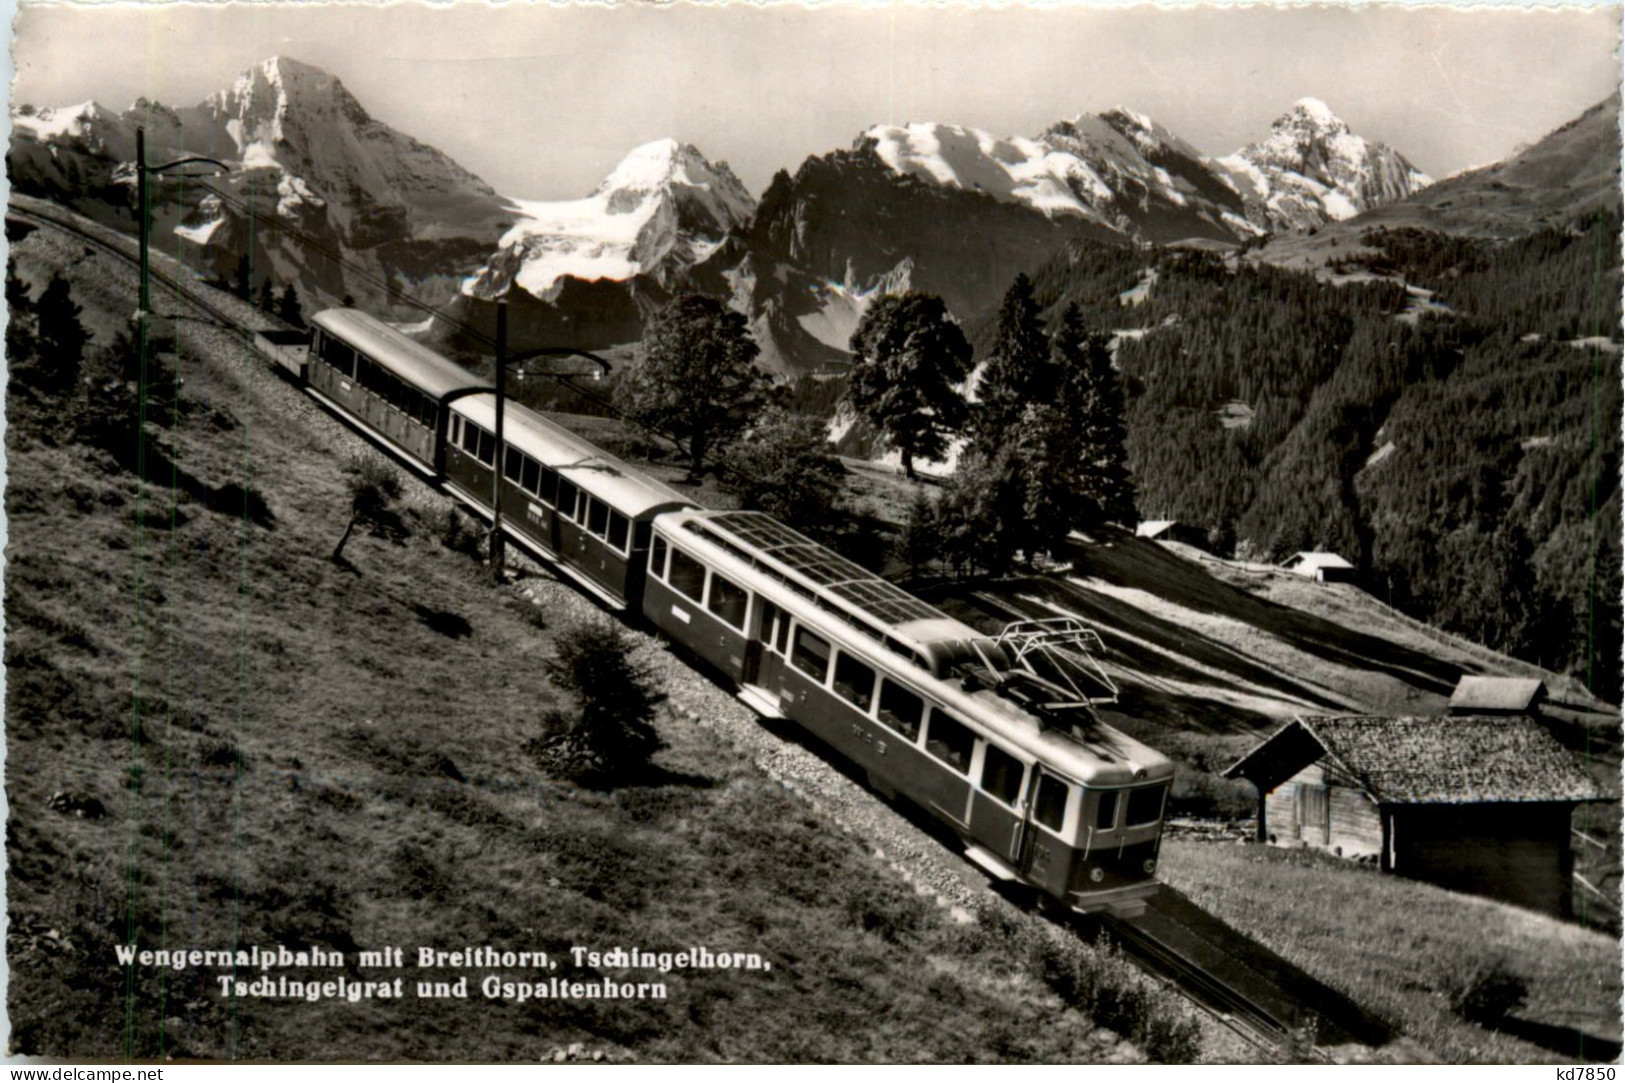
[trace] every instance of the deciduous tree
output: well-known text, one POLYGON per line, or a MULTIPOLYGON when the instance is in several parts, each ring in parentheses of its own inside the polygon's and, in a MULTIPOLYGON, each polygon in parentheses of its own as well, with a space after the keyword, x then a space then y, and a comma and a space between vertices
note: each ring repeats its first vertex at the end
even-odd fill
POLYGON ((972 348, 938 296, 916 292, 882 298, 867 311, 850 341, 854 364, 849 383, 849 400, 856 411, 884 433, 901 453, 905 474, 912 479, 916 457, 937 458, 946 452, 948 436, 964 428, 968 410, 957 387, 969 373, 972 348))
POLYGON ((702 475, 717 453, 746 429, 771 399, 771 378, 754 364, 759 351, 751 336, 744 316, 713 298, 690 294, 677 297, 649 321, 643 336, 641 362, 616 389, 620 407, 640 423, 673 439, 688 459, 691 479, 702 475))

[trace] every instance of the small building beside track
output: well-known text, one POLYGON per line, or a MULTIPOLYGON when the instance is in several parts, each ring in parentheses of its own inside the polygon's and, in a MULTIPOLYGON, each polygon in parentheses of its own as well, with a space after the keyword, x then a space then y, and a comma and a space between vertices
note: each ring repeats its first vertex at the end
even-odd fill
POLYGON ((1307 847, 1374 863, 1384 870, 1552 914, 1569 914, 1572 884, 1571 815, 1577 804, 1608 798, 1568 751, 1533 718, 1479 716, 1387 717, 1296 717, 1224 772, 1226 777, 1248 779, 1259 791, 1257 841, 1285 847, 1307 847))

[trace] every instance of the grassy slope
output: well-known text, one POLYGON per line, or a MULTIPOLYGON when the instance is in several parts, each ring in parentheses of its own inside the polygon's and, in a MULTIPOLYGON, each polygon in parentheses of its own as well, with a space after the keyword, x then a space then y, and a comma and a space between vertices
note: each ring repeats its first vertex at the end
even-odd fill
POLYGON ((1561 1055, 1523 1038, 1539 1028, 1572 1028, 1600 1039, 1590 1060, 1599 1057, 1603 1043, 1619 1041, 1621 978, 1618 940, 1492 901, 1461 895, 1308 852, 1169 840, 1164 849, 1163 877, 1202 907, 1281 954, 1327 984, 1349 995, 1449 1061, 1512 1062, 1564 1061, 1561 1055), (1502 954, 1529 983, 1530 1001, 1504 1033, 1488 1031, 1453 1017, 1442 994, 1449 977, 1483 954, 1502 954))
MULTIPOLYGON (((276 517, 269 530, 172 495, 161 477, 145 488, 98 453, 29 436, 49 416, 13 398, 8 439, 7 698, 10 1005, 14 1050, 61 1056, 535 1060, 575 1040, 617 1059, 1104 1060, 1136 1054, 1058 999, 981 924, 960 925, 901 885, 867 850, 697 726, 667 721, 669 783, 598 794, 542 778, 520 750, 555 695, 540 674, 553 616, 488 586, 479 565, 439 544, 446 503, 412 483, 403 540, 357 531, 345 570, 326 559, 346 519, 344 456, 362 445, 275 377, 232 334, 193 326, 178 365, 194 409, 166 439, 181 466, 215 485, 238 479, 264 495, 276 517), (665 1004, 366 1001, 354 1005, 222 1000, 207 975, 140 973, 127 985, 111 949, 132 937, 144 947, 324 944, 348 951, 385 946, 705 945, 762 952, 776 963, 771 973, 675 975, 665 1004), (47 807, 54 793, 101 802, 108 815, 79 817, 47 807), (450 637, 429 626, 434 612, 466 618, 469 635, 450 637)), ((90 325, 107 328, 135 294, 129 269, 40 230, 12 248, 30 282, 68 264, 90 325)))

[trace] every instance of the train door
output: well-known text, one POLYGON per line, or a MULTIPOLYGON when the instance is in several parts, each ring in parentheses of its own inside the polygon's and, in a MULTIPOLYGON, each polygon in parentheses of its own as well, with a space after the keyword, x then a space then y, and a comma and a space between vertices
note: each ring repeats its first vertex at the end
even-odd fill
POLYGON ((778 683, 783 664, 783 654, 788 638, 790 617, 774 603, 759 595, 755 618, 746 645, 742 682, 748 688, 758 689, 767 699, 776 701, 778 683))
POLYGON ((1063 778, 1035 765, 1034 777, 1028 789, 1023 828, 1021 833, 1017 866, 1029 882, 1053 895, 1061 895, 1066 889, 1071 870, 1072 849, 1063 836, 1072 807, 1078 803, 1072 786, 1063 778))

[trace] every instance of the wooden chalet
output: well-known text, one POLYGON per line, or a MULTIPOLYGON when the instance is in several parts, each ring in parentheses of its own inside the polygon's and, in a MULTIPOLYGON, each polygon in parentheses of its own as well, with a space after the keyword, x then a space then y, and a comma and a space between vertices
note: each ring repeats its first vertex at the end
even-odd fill
POLYGON ((1226 771, 1226 777, 1247 779, 1259 790, 1258 839, 1276 846, 1317 848, 1347 858, 1374 861, 1384 870, 1563 916, 1569 912, 1573 866, 1570 839, 1570 816, 1577 803, 1607 798, 1569 753, 1535 721, 1526 717, 1439 716, 1435 717, 1301 717, 1292 720, 1226 771))
POLYGON ((1452 715, 1483 715, 1488 716, 1537 715, 1547 697, 1547 688, 1540 679, 1478 676, 1462 676, 1448 703, 1448 712, 1452 715))
POLYGON ((1289 571, 1324 583, 1335 582, 1354 582, 1357 577, 1357 569, 1339 554, 1328 552, 1298 552, 1291 557, 1282 565, 1289 571))
POLYGON ((1139 523, 1136 529, 1136 536, 1150 540, 1179 542, 1205 551, 1209 548, 1207 531, 1202 527, 1173 520, 1147 520, 1139 523))

